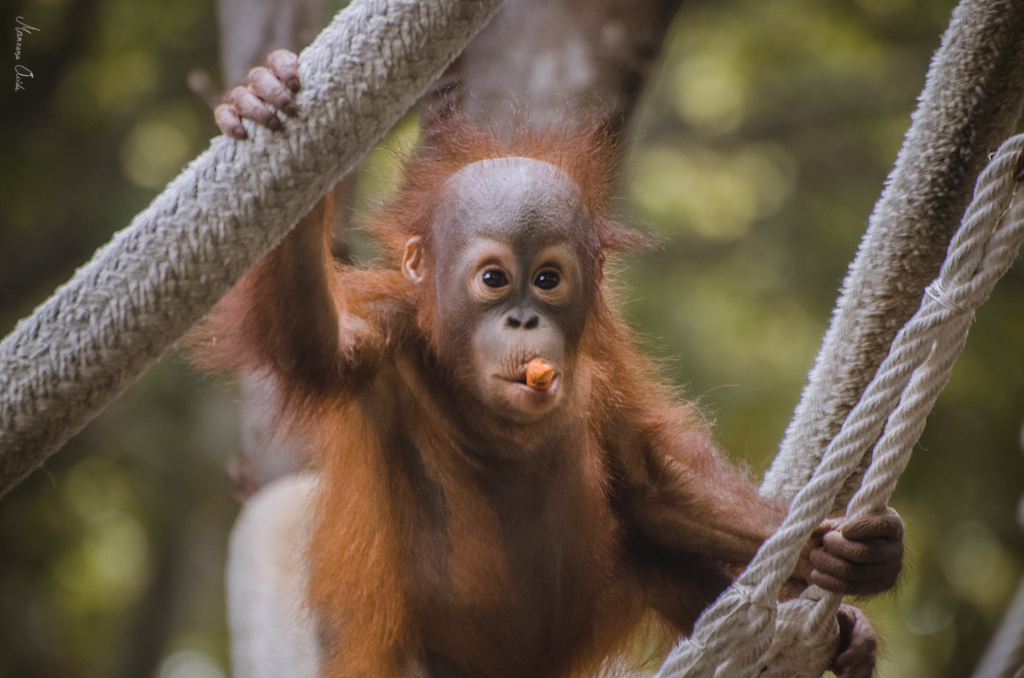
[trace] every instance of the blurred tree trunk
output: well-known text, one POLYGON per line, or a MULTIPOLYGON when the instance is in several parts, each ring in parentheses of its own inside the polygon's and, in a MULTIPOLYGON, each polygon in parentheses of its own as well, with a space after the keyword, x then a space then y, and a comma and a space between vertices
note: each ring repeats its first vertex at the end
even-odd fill
POLYGON ((659 58, 665 33, 683 0, 509 0, 491 22, 470 42, 461 56, 429 95, 428 114, 436 109, 438 103, 456 101, 472 123, 502 131, 517 113, 524 115, 532 125, 547 126, 576 111, 599 112, 608 116, 621 129, 627 128, 639 98, 659 58))

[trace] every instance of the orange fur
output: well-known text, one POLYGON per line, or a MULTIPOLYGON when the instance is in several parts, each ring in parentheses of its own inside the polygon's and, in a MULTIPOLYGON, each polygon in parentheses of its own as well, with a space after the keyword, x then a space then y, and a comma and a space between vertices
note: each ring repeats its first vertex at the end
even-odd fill
MULTIPOLYGON (((550 621, 538 610, 522 604, 517 583, 528 576, 515 567, 518 555, 501 542, 502 506, 483 488, 480 463, 460 453, 458 434, 436 392, 447 378, 432 346, 436 313, 432 293, 416 291, 396 269, 406 240, 414 235, 429 238, 430 212, 446 179, 473 161, 517 155, 545 161, 565 171, 580 187, 593 224, 589 274, 600 280, 605 254, 645 245, 647 237, 610 219, 616 145, 602 124, 517 136, 504 145, 454 117, 432 137, 434 146, 408 162, 402 194, 373 217, 369 228, 381 237, 390 255, 388 268, 374 270, 341 269, 332 264, 320 222, 333 211, 322 204, 232 291, 191 340, 201 364, 214 369, 273 369, 286 396, 279 424, 315 431, 316 465, 323 477, 311 547, 310 599, 330 643, 324 676, 398 676, 425 647, 455 656, 471 674, 499 678, 516 673, 557 676, 589 674, 611 654, 631 652, 661 624, 651 605, 670 619, 666 639, 688 631, 697 614, 722 585, 722 565, 712 550, 690 577, 622 551, 626 522, 664 521, 664 506, 684 506, 689 513, 677 543, 643 533, 653 555, 665 549, 687 553, 686 530, 696 530, 697 540, 729 542, 721 561, 729 561, 736 549, 755 548, 780 519, 783 509, 759 499, 755 487, 716 454, 705 422, 692 404, 680 404, 610 303, 607 279, 590 300, 575 370, 585 387, 566 407, 568 420, 584 422, 579 441, 555 465, 561 485, 538 475, 537 500, 550 502, 556 527, 539 535, 563 540, 557 552, 578 565, 561 586, 569 592, 554 618, 548 655, 518 658, 514 636, 502 644, 471 624, 456 630, 431 617, 431 589, 418 573, 417 550, 446 559, 453 609, 480 616, 485 627, 525 633, 550 621), (436 536, 426 538, 414 528, 425 487, 438 487, 449 517, 436 536), (414 440, 420 457, 410 462, 403 450, 403 439, 414 440), (489 653, 510 652, 502 669, 489 653), (634 507, 621 516, 611 500, 634 507), (619 498, 620 486, 641 488, 619 498)), ((508 433, 533 446, 538 438, 528 431, 508 433)))
MULTIPOLYGON (((310 546, 312 558, 310 601, 314 609, 322 611, 321 619, 329 636, 344 635, 344 643, 328 652, 324 675, 374 676, 397 675, 396 657, 389 650, 397 644, 410 641, 411 633, 406 615, 409 573, 402 568, 401 546, 407 537, 401 514, 402 504, 392 501, 386 483, 386 473, 379 467, 384 458, 371 426, 357 407, 338 403, 331 416, 319 419, 320 455, 323 488, 318 501, 318 522, 310 546)), ((392 488, 400 496, 405 488, 392 488)))

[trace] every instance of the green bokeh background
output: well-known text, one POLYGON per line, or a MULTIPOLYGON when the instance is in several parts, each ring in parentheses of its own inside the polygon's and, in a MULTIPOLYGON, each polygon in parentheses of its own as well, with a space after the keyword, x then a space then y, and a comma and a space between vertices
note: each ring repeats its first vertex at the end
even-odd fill
MULTIPOLYGON (((716 418, 719 442, 758 476, 766 469, 804 384, 848 264, 901 143, 931 56, 949 19, 951 0, 722 0, 687 3, 673 25, 659 72, 641 107, 620 207, 630 222, 666 235, 662 250, 622 262, 623 307, 672 376, 716 418)), ((0 678, 97 676, 215 678, 228 672, 222 571, 227 534, 238 508, 223 464, 238 448, 238 396, 219 380, 197 377, 173 351, 36 473, 0 501, 0 678)), ((2 53, 9 75, 18 62, 34 72, 17 93, 10 82, 0 97, 0 334, 5 334, 142 208, 217 133, 208 107, 185 86, 190 70, 219 74, 213 0, 32 0, 4 8, 2 53), (23 36, 20 62, 13 59, 16 16, 40 30, 23 36)), ((970 339, 893 500, 908 524, 908 568, 898 592, 865 605, 885 639, 880 677, 969 676, 1014 590, 1024 567, 1024 537, 1014 518, 1024 482, 1020 432, 1024 411, 1024 276, 1017 267, 978 314, 970 339)), ((395 152, 382 148, 365 163, 358 198, 361 210, 395 186, 395 152)), ((409 116, 389 142, 391 150, 415 138, 415 119, 409 116)), ((360 240, 356 253, 367 259, 374 251, 360 240)))

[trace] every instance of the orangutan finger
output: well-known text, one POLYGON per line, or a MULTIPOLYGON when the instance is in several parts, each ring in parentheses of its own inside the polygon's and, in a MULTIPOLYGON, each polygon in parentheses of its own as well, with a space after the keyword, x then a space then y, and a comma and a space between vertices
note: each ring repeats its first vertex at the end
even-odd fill
POLYGON ((220 104, 215 108, 214 113, 215 121, 222 133, 236 139, 243 140, 247 138, 247 133, 235 108, 229 104, 220 104))
POLYGON ((811 572, 808 578, 809 582, 825 590, 843 595, 868 595, 880 593, 890 590, 895 582, 889 580, 851 581, 831 576, 816 569, 811 572))
POLYGON ((843 518, 829 518, 822 521, 822 523, 813 531, 809 540, 811 542, 820 543, 822 538, 827 532, 841 529, 843 522, 843 518))
POLYGON ((267 61, 268 65, 276 78, 281 82, 293 93, 299 91, 301 86, 298 74, 298 58, 296 54, 286 49, 277 49, 268 56, 267 61))
POLYGON ((873 564, 878 563, 902 563, 904 547, 902 540, 884 540, 854 541, 847 538, 839 532, 833 531, 826 533, 822 539, 822 546, 827 552, 845 560, 857 563, 873 564))
POLYGON ((297 112, 291 96, 280 81, 266 68, 261 67, 250 69, 248 76, 250 90, 260 99, 271 104, 276 108, 289 116, 294 116, 297 112))
POLYGON ((841 532, 846 539, 857 541, 876 539, 893 540, 902 539, 904 532, 903 522, 899 515, 894 509, 888 507, 882 512, 869 514, 844 522, 841 532))
POLYGON ((274 131, 280 130, 282 126, 280 121, 274 113, 267 108, 266 104, 248 89, 244 87, 236 87, 229 93, 229 100, 241 117, 251 120, 274 131))
POLYGON ((827 575, 853 582, 891 579, 894 584, 900 570, 899 564, 890 561, 874 564, 866 564, 851 562, 836 556, 824 549, 815 549, 810 556, 810 561, 813 569, 827 575))

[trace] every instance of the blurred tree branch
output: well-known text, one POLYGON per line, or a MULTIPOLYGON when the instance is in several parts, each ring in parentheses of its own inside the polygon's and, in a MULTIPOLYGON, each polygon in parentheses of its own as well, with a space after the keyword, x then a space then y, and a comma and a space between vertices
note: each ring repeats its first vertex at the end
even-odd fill
POLYGON ((609 116, 621 129, 628 126, 639 98, 656 65, 668 27, 683 0, 511 0, 470 43, 432 92, 434 108, 439 95, 457 99, 468 118, 477 125, 500 129, 508 125, 516 113, 524 113, 532 125, 547 125, 558 121, 566 112, 597 110, 609 116))

